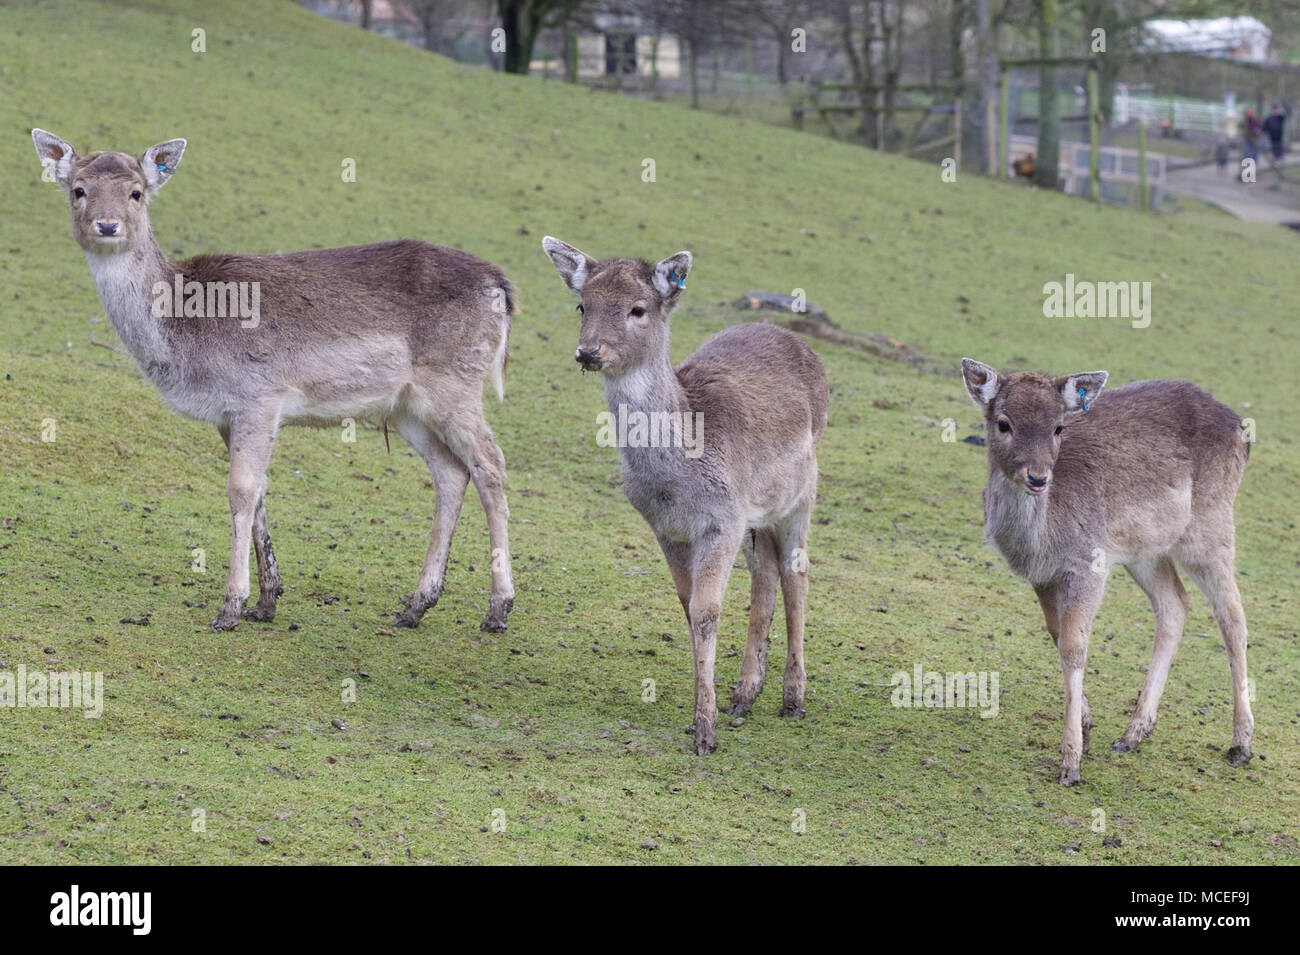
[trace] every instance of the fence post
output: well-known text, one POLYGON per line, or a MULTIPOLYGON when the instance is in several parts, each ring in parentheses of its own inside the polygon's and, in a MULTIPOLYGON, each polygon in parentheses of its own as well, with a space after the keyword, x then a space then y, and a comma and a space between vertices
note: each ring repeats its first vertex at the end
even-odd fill
POLYGON ((961 165, 962 127, 962 101, 959 95, 955 101, 954 112, 954 160, 956 171, 960 171, 961 165))
POLYGON ((1138 128, 1138 153, 1139 175, 1139 201, 1144 212, 1149 210, 1149 201, 1147 179, 1146 150, 1146 126, 1144 121, 1139 121, 1138 128))
POLYGON ((1007 176, 1007 166, 1009 158, 1008 125, 1009 91, 1009 78, 1006 70, 1002 69, 999 73, 1000 101, 1000 109, 998 139, 998 165, 995 173, 996 177, 1001 178, 1007 176))
POLYGON ((1097 68, 1090 66, 1087 72, 1087 83, 1090 151, 1089 156, 1089 198, 1097 202, 1100 198, 1099 153, 1099 130, 1097 102, 1098 92, 1098 83, 1097 68))

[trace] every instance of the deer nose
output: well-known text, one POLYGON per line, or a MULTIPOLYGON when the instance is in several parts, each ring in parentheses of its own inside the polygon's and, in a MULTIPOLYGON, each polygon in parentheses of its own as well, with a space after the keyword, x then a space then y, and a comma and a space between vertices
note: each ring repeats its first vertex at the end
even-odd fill
POLYGON ((1027 482, 1030 487, 1039 488, 1045 487, 1048 482, 1048 477, 1044 475, 1037 475, 1030 471, 1027 475, 1027 482))
POLYGON ((575 360, 579 363, 585 366, 593 365, 598 362, 599 346, 592 348, 579 347, 575 353, 575 360))
POLYGON ((115 220, 106 221, 104 220, 96 220, 95 224, 98 231, 101 236, 112 236, 116 235, 120 224, 115 220))

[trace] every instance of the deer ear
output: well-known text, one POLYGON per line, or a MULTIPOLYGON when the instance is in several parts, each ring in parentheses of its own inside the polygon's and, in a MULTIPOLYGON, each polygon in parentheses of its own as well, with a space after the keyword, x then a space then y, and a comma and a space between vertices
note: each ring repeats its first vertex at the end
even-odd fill
POLYGON ((542 243, 543 249, 552 261, 568 288, 579 295, 596 261, 576 248, 550 236, 544 236, 542 243))
POLYGON ((72 146, 55 135, 35 127, 32 131, 32 136, 39 159, 47 172, 46 178, 57 183, 64 188, 68 188, 70 173, 77 156, 72 146))
POLYGON ((1108 378, 1106 370, 1058 377, 1052 382, 1059 388, 1067 410, 1088 410, 1108 378))
POLYGON ((149 193, 153 194, 171 178, 183 154, 186 144, 186 139, 175 139, 160 143, 147 149, 141 156, 139 160, 143 170, 149 193))
POLYGON ((672 297, 685 287, 685 280, 691 268, 692 262, 692 254, 687 251, 682 251, 662 260, 655 266, 653 274, 653 284, 660 295, 666 298, 672 297))
POLYGON ((1001 382, 997 372, 989 366, 969 358, 962 358, 962 373, 964 382, 970 396, 981 409, 987 409, 999 390, 1001 382))

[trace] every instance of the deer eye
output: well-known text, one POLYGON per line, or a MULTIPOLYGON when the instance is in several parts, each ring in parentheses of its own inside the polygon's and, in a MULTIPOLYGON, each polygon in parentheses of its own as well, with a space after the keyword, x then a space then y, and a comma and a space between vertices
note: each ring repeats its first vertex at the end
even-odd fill
POLYGON ((1008 433, 1012 430, 1009 422, 1004 419, 997 420, 997 426, 1000 433, 1008 433))
POLYGON ((130 199, 138 201, 142 198, 142 194, 140 190, 133 190, 130 195, 130 199))
POLYGON ((584 306, 580 303, 576 306, 576 310, 580 313, 585 313, 584 306))
POLYGON ((636 317, 641 317, 645 315, 645 308, 638 306, 632 308, 630 312, 631 316, 636 317))
POLYGON ((1061 435, 1065 429, 1064 425, 1059 425, 1054 429, 1054 433, 1057 437, 1061 435))
POLYGON ((80 187, 76 187, 73 192, 74 197, 79 198, 83 198, 86 194, 84 189, 80 187))

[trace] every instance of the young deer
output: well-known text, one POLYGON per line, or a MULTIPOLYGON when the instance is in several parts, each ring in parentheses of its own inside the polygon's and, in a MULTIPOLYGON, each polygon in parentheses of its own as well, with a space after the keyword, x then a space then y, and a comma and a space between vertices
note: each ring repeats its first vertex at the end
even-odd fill
POLYGON ((349 417, 391 422, 427 463, 437 490, 431 543, 418 585, 394 623, 412 628, 441 595, 450 545, 468 481, 472 478, 487 514, 492 552, 491 597, 483 629, 503 632, 514 599, 507 533, 504 459, 482 414, 482 384, 487 377, 502 394, 512 305, 510 284, 499 269, 464 252, 411 240, 279 255, 206 255, 174 263, 159 249, 150 229, 146 203, 173 175, 187 144, 183 138, 162 142, 137 157, 115 152, 92 152, 83 157, 57 136, 36 128, 32 134, 40 161, 68 195, 75 238, 83 249, 109 319, 142 370, 176 412, 216 425, 231 454, 228 490, 233 532, 228 582, 214 630, 232 630, 241 618, 270 621, 282 586, 270 539, 265 505, 266 473, 277 431, 282 424, 327 425, 349 417), (247 610, 250 536, 256 552, 261 597, 247 610), (252 299, 252 312, 235 310, 252 299))
POLYGON ((1152 602, 1156 620, 1154 650, 1135 713, 1113 751, 1132 751, 1150 734, 1190 604, 1175 567, 1176 561, 1208 597, 1227 648, 1234 690, 1234 735, 1227 757, 1234 767, 1248 762, 1254 724, 1247 692, 1246 623, 1235 579, 1233 505, 1249 452, 1240 416, 1188 382, 1138 381, 1097 396, 1108 376, 1102 371, 1048 378, 1031 372, 1002 375, 980 362, 962 359, 965 388, 985 414, 990 478, 984 493, 986 535, 1017 573, 1029 580, 1037 594, 1064 673, 1066 708, 1060 783, 1078 784, 1081 756, 1088 748, 1092 716, 1082 683, 1091 624, 1100 605, 1109 568, 1123 564, 1152 602))
POLYGON ((826 426, 829 396, 821 361, 798 337, 771 325, 746 324, 721 331, 675 369, 669 359, 669 321, 691 267, 691 254, 682 251, 654 265, 631 259, 594 260, 573 247, 547 236, 542 244, 567 286, 581 297, 582 323, 576 359, 583 369, 603 371, 608 407, 615 420, 679 421, 693 436, 692 448, 643 446, 645 441, 620 442, 626 496, 652 528, 666 557, 690 630, 695 668, 695 753, 705 755, 716 749, 717 708, 714 685, 716 633, 724 593, 736 553, 743 546, 752 576, 749 630, 740 678, 732 692, 731 713, 748 714, 763 685, 778 579, 784 596, 788 643, 781 716, 804 715, 805 673, 803 662, 804 608, 807 589, 807 535, 817 482, 816 446, 826 426))

